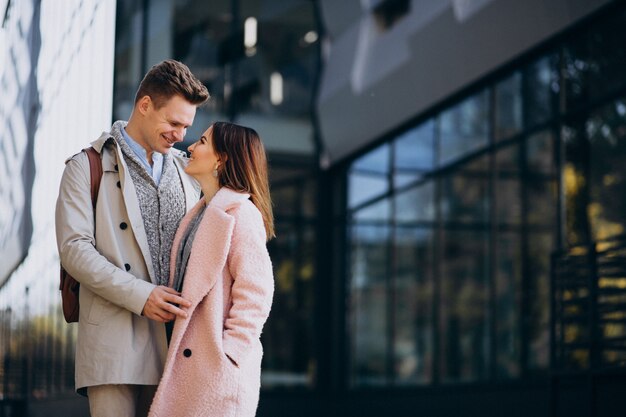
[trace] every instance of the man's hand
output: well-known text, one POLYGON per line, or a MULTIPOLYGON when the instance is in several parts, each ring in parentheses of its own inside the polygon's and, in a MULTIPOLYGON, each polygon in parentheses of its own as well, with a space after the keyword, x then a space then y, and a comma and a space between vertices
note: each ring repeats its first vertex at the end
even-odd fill
POLYGON ((180 297, 180 293, 171 288, 164 286, 156 286, 150 294, 150 295, 143 308, 142 315, 150 319, 163 323, 171 321, 177 316, 183 318, 187 318, 187 313, 177 306, 184 307, 191 307, 191 302, 180 297))

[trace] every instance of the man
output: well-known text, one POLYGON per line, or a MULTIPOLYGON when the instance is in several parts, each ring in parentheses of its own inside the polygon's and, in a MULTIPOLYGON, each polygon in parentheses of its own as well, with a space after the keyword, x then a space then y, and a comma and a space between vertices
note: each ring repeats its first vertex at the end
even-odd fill
POLYGON ((88 157, 83 151, 68 159, 61 183, 56 209, 56 226, 57 242, 62 265, 80 284, 80 311, 76 351, 76 388, 79 393, 88 395, 92 417, 132 417, 146 415, 161 375, 167 352, 164 323, 186 315, 184 308, 191 304, 167 286, 169 275, 171 245, 180 220, 199 198, 198 186, 183 171, 186 159, 183 153, 171 148, 176 143, 182 141, 187 128, 192 124, 197 107, 206 101, 209 95, 205 86, 181 62, 166 60, 152 67, 141 82, 135 98, 135 104, 128 122, 116 121, 109 132, 105 132, 90 145, 101 155, 103 171, 94 219, 90 190, 90 171, 88 157))

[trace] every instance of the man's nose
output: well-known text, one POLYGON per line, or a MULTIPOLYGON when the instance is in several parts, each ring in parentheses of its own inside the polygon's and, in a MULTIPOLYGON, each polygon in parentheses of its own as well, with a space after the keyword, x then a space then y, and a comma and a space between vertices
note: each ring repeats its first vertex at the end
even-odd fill
POLYGON ((182 128, 174 130, 173 135, 174 139, 178 142, 183 141, 185 135, 186 129, 182 128))

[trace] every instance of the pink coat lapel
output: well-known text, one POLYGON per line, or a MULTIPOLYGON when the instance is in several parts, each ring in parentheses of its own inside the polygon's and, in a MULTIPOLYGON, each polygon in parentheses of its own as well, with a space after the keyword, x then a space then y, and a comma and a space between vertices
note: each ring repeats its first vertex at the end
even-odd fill
MULTIPOLYGON (((208 294, 222 274, 227 260, 235 221, 228 211, 249 198, 248 194, 241 193, 222 187, 210 201, 199 226, 192 244, 192 248, 183 284, 182 297, 190 301, 192 305, 187 311, 190 318, 198 304, 208 294)), ((203 197, 182 220, 175 236, 172 248, 170 277, 169 284, 172 285, 175 271, 176 253, 183 235, 191 220, 205 205, 205 200, 203 197)), ((173 346, 178 343, 189 321, 177 319, 172 341, 173 346)))

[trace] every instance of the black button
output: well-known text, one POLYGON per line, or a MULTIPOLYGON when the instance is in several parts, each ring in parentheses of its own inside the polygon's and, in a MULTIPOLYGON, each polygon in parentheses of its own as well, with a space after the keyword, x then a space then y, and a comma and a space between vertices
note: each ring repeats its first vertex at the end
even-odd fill
POLYGON ((127 223, 123 222, 121 224, 120 222, 120 227, 123 231, 124 230, 128 227, 127 223))
POLYGON ((183 355, 186 357, 190 357, 192 355, 192 351, 190 349, 186 349, 183 351, 183 355))
POLYGON ((114 167, 115 171, 118 171, 119 169, 118 170, 118 166, 117 163, 114 167))
POLYGON ((121 184, 119 180, 117 183, 117 187, 120 188, 121 188, 121 184))
POLYGON ((126 271, 129 271, 131 268, 131 266, 127 263, 126 262, 125 267, 126 271))

